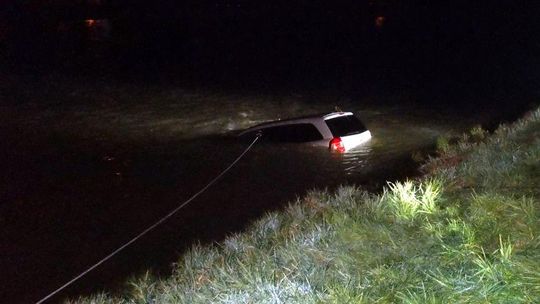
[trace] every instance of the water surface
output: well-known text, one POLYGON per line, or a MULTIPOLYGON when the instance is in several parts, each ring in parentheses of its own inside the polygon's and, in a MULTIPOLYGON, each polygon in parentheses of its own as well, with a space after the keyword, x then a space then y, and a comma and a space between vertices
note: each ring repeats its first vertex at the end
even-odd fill
POLYGON ((376 98, 289 94, 279 96, 244 94, 216 94, 186 91, 174 88, 102 87, 92 88, 83 86, 42 94, 25 93, 25 102, 2 104, 1 138, 5 148, 2 152, 4 162, 0 183, 0 237, 1 298, 16 302, 36 301, 61 285, 143 230, 204 186, 240 154, 249 144, 235 139, 235 132, 261 122, 330 111, 336 106, 355 113, 371 129, 372 140, 348 153, 332 155, 327 149, 301 144, 257 144, 223 179, 160 227, 76 283, 60 296, 76 296, 102 290, 113 292, 130 276, 150 268, 165 277, 178 256, 193 243, 219 240, 228 234, 239 231, 263 213, 282 208, 312 188, 333 188, 342 184, 354 184, 367 189, 379 189, 388 181, 415 175, 418 164, 413 159, 413 155, 424 155, 431 151, 437 136, 458 133, 490 117, 476 112, 457 115, 454 109, 411 102, 395 103, 381 102, 376 98))

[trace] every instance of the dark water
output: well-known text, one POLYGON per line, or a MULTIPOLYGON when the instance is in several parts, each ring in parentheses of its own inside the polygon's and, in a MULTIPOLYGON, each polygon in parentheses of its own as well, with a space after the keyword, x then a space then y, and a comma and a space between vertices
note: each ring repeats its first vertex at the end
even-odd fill
POLYGON ((356 113, 371 130, 373 137, 370 142, 344 155, 331 154, 326 149, 299 145, 257 144, 223 179, 164 224, 70 287, 53 300, 58 301, 63 297, 83 295, 101 290, 113 292, 129 277, 151 268, 164 277, 181 253, 193 243, 219 240, 228 234, 240 230, 265 212, 282 208, 312 188, 332 188, 342 184, 355 184, 370 189, 379 189, 386 181, 415 175, 418 164, 413 159, 413 154, 422 155, 431 151, 437 136, 458 134, 473 124, 491 122, 498 117, 497 111, 463 111, 447 106, 436 107, 423 103, 403 102, 398 106, 369 99, 292 94, 282 96, 196 93, 175 89, 141 91, 134 88, 119 92, 105 90, 89 101, 89 92, 73 90, 58 93, 66 100, 42 102, 37 94, 34 101, 15 106, 6 104, 1 107, 2 173, 0 177, 0 270, 1 298, 11 303, 36 301, 72 278, 153 223, 204 186, 246 148, 247 143, 235 140, 234 132, 263 121, 331 111, 334 105, 356 113))

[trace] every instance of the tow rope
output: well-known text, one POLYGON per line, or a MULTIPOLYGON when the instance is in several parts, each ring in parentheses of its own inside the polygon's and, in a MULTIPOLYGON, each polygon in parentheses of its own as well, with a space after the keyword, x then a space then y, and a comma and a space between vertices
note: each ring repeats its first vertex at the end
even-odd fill
POLYGON ((161 224, 191 202, 215 183, 243 158, 243 157, 254 145, 262 135, 262 133, 258 133, 255 139, 251 143, 232 163, 213 179, 204 187, 166 215, 127 242, 78 275, 40 300, 35 303, 37 304, 41 304, 79 279, 111 258, 149 232, 161 224))

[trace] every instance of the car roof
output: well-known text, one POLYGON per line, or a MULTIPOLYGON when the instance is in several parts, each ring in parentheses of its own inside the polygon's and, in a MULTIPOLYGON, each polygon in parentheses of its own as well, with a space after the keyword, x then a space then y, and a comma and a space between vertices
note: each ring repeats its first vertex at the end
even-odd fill
POLYGON ((292 118, 273 120, 275 121, 270 121, 259 124, 250 128, 266 127, 272 125, 278 125, 298 122, 299 123, 308 121, 314 119, 319 119, 326 120, 342 116, 353 115, 353 112, 332 112, 330 113, 324 113, 304 116, 292 118))
POLYGON ((353 115, 353 113, 351 112, 333 112, 328 114, 327 114, 323 116, 324 120, 332 119, 337 117, 353 115))
POLYGON ((303 116, 299 117, 280 120, 271 121, 259 124, 249 128, 243 131, 239 134, 240 136, 253 131, 263 129, 269 127, 293 124, 310 123, 315 125, 319 130, 321 132, 327 133, 319 128, 321 123, 326 120, 331 119, 338 117, 352 115, 354 114, 351 112, 333 112, 329 113, 325 113, 303 116))

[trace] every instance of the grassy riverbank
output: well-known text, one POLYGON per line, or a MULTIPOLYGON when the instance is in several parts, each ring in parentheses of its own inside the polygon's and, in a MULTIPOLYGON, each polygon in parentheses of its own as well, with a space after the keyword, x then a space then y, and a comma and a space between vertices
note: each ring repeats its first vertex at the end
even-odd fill
POLYGON ((75 303, 368 303, 378 302, 429 303, 539 303, 540 298, 540 108, 510 126, 502 126, 491 136, 480 129, 473 130, 454 143, 450 140, 441 139, 438 143, 440 155, 423 166, 426 174, 423 179, 391 183, 378 195, 353 187, 342 187, 333 193, 315 190, 280 213, 271 213, 254 223, 248 231, 229 237, 221 243, 208 247, 194 247, 179 259, 170 278, 157 279, 148 274, 132 280, 123 297, 111 297, 103 294, 71 301, 75 303))

